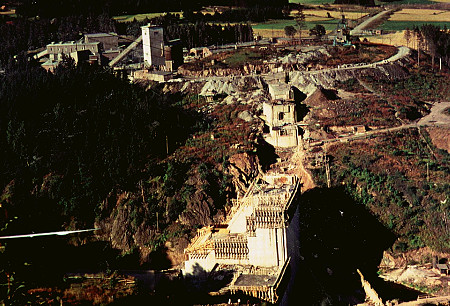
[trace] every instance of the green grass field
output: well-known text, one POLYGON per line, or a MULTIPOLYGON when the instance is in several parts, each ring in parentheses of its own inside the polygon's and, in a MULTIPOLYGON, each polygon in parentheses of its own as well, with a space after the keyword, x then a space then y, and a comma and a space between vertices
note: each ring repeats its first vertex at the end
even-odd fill
POLYGON ((424 24, 431 24, 436 26, 440 26, 442 29, 445 25, 448 29, 450 26, 450 22, 434 22, 414 21, 387 21, 380 25, 379 28, 384 30, 399 31, 404 30, 407 28, 412 29, 416 26, 420 26, 424 24))
MULTIPOLYGON (((295 20, 270 20, 272 21, 264 22, 265 23, 252 24, 253 29, 284 29, 286 25, 287 26, 294 26, 296 29, 296 25, 295 20)), ((305 22, 306 27, 305 30, 313 28, 315 25, 320 24, 324 26, 327 31, 333 30, 335 29, 338 22, 337 18, 332 20, 318 21, 313 21, 305 22)))
MULTIPOLYGON (((119 16, 114 16, 113 19, 119 22, 130 22, 134 20, 135 18, 137 21, 141 21, 145 19, 146 18, 150 19, 153 18, 158 17, 167 13, 144 13, 142 14, 125 15, 119 16)), ((182 12, 169 12, 172 14, 178 14, 182 15, 182 12)))
POLYGON ((223 62, 230 66, 236 67, 245 63, 252 62, 250 61, 260 60, 262 57, 261 53, 260 53, 246 49, 242 50, 240 50, 236 52, 235 52, 224 60, 223 62))

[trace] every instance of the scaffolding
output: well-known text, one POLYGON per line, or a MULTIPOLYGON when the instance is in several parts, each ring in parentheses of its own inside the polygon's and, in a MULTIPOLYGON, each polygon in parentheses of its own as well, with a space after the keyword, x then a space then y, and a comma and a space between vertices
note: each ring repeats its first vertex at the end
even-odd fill
POLYGON ((259 178, 253 182, 243 197, 234 201, 226 219, 227 229, 223 225, 215 227, 211 226, 200 229, 195 237, 185 251, 191 261, 190 266, 194 265, 196 260, 205 260, 205 264, 233 265, 241 267, 240 272, 236 272, 234 279, 228 288, 230 293, 242 292, 249 295, 272 303, 276 302, 278 298, 276 290, 289 262, 288 257, 278 262, 263 257, 272 254, 270 251, 257 255, 260 251, 257 241, 268 238, 270 242, 267 248, 274 247, 277 253, 279 248, 287 248, 282 234, 289 225, 289 210, 300 185, 299 179, 295 176, 287 176, 283 174, 271 176, 266 179, 259 178), (247 271, 242 272, 243 265, 250 267, 247 271), (269 237, 281 237, 279 241, 269 237), (282 229, 281 236, 276 236, 280 233, 282 229))

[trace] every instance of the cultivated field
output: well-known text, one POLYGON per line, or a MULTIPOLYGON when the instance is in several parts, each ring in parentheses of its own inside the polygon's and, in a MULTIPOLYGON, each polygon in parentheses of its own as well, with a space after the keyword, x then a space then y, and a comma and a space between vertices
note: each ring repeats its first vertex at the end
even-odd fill
POLYGON ((0 11, 0 15, 15 15, 15 11, 13 8, 12 10, 6 11, 0 11))
MULTIPOLYGON (((253 28, 254 34, 257 35, 264 37, 286 37, 284 29, 275 29, 263 28, 265 29, 259 28, 253 28)), ((309 35, 309 31, 302 31, 302 37, 308 37, 309 35)), ((295 37, 299 38, 297 33, 295 37)))
MULTIPOLYGON (((368 41, 375 43, 379 43, 392 45, 397 46, 405 46, 407 45, 406 40, 404 36, 404 31, 398 31, 396 32, 382 35, 370 36, 366 37, 368 41)), ((410 47, 412 47, 412 43, 410 41, 410 47)))
MULTIPOLYGON (((344 14, 347 19, 355 20, 353 19, 358 19, 368 14, 366 12, 344 11, 346 10, 342 11, 344 12, 321 9, 323 10, 304 10, 304 14, 306 15, 306 20, 308 21, 312 19, 310 18, 321 18, 327 20, 331 19, 327 17, 329 12, 329 14, 333 17, 331 18, 340 19, 344 14)), ((292 15, 294 15, 296 11, 292 11, 292 15)))
POLYGON ((388 20, 381 24, 378 28, 389 31, 401 31, 407 28, 412 29, 416 26, 420 26, 424 24, 432 24, 438 26, 442 28, 446 25, 447 29, 450 25, 450 11, 445 10, 427 9, 403 9, 396 12, 390 16, 388 20))
MULTIPOLYGON (((335 30, 337 25, 343 14, 347 19, 352 20, 360 18, 366 15, 366 12, 345 11, 341 12, 340 11, 316 10, 309 9, 304 11, 305 17, 305 25, 306 27, 303 32, 302 36, 308 36, 308 30, 319 24, 324 26, 327 32, 335 30), (327 17, 329 12, 331 18, 327 17)), ((292 26, 296 27, 296 22, 292 19, 287 19, 283 20, 271 20, 266 22, 253 24, 252 26, 256 34, 271 38, 273 30, 273 35, 279 37, 285 37, 284 30, 285 26, 292 26)), ((296 13, 295 9, 291 14, 293 18, 296 13)))
POLYGON ((390 16, 389 21, 414 21, 435 22, 446 22, 450 23, 450 11, 443 10, 425 9, 403 9, 396 12, 390 16))
MULTIPOLYGON (((296 27, 296 23, 295 20, 272 20, 267 22, 252 24, 253 29, 256 30, 264 29, 267 30, 280 30, 284 31, 285 26, 292 26, 296 27)), ((306 28, 303 30, 307 30, 314 27, 316 24, 320 24, 324 26, 327 31, 335 30, 338 20, 337 19, 329 19, 325 20, 314 21, 316 20, 306 21, 305 24, 306 28)))

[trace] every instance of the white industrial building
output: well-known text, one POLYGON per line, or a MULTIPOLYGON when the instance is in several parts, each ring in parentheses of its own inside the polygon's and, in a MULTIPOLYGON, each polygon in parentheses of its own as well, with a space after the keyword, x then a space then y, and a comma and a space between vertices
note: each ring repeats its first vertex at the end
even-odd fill
POLYGON ((149 24, 141 27, 142 31, 142 38, 144 58, 144 64, 146 67, 155 66, 157 67, 165 65, 164 46, 164 33, 162 27, 149 24))

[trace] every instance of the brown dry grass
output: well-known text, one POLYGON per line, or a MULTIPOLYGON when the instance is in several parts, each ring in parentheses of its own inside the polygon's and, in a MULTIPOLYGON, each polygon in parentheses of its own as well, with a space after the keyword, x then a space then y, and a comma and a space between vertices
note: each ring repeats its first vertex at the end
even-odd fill
MULTIPOLYGON (((361 16, 365 16, 367 13, 358 12, 352 11, 346 11, 344 10, 343 12, 339 11, 320 9, 315 10, 309 9, 303 11, 306 17, 306 21, 314 21, 317 19, 321 18, 325 20, 329 20, 327 12, 328 13, 332 16, 332 18, 340 19, 342 16, 343 13, 347 19, 357 19, 361 17, 361 16)), ((299 11, 295 10, 292 10, 290 16, 295 17, 295 14, 299 11)))
POLYGON ((326 20, 330 19, 325 17, 329 16, 326 14, 329 13, 334 18, 339 19, 342 17, 342 13, 348 19, 357 19, 362 17, 360 16, 365 16, 366 14, 367 13, 357 12, 342 11, 344 12, 337 11, 317 10, 304 10, 304 14, 307 15, 307 19, 308 21, 308 16, 313 16, 325 18, 328 19, 326 20))
POLYGON ((431 128, 427 128, 427 133, 428 132, 434 146, 435 145, 437 148, 445 150, 450 153, 450 128, 448 127, 429 127, 431 128))
MULTIPOLYGON (((404 31, 398 31, 396 32, 387 34, 372 36, 366 37, 369 42, 375 43, 386 44, 396 46, 406 46, 407 44, 404 34, 404 31)), ((411 41, 409 47, 411 48, 413 47, 411 41)))
POLYGON ((450 21, 450 11, 445 10, 423 9, 403 9, 396 12, 390 16, 389 20, 394 21, 419 21, 426 22, 437 21, 446 22, 450 21))
MULTIPOLYGON (((253 31, 255 35, 259 35, 265 38, 278 37, 286 37, 284 29, 253 29, 253 31)), ((303 30, 302 33, 302 37, 309 37, 309 31, 305 30, 303 30)), ((298 34, 296 34, 295 38, 298 38, 298 34)))
POLYGON ((15 10, 13 8, 12 10, 6 11, 0 11, 0 15, 11 15, 15 14, 15 10))

